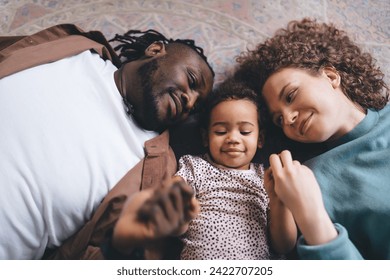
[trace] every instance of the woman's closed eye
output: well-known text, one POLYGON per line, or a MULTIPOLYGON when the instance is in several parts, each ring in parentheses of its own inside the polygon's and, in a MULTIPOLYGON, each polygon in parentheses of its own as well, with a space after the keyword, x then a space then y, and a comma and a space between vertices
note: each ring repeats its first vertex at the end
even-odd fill
POLYGON ((288 104, 292 103, 293 100, 297 91, 297 89, 295 89, 291 91, 286 95, 286 101, 288 104))

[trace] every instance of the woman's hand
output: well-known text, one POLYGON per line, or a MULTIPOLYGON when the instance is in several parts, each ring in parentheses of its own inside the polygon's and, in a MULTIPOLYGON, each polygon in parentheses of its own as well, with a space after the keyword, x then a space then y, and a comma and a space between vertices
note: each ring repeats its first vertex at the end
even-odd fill
POLYGON ((325 209, 322 199, 320 188, 316 179, 312 171, 307 167, 292 159, 290 151, 284 151, 278 155, 274 154, 270 156, 270 167, 272 171, 272 177, 268 179, 274 185, 273 189, 278 198, 290 209, 295 219, 297 224, 305 238, 306 242, 310 245, 320 244, 328 242, 336 237, 337 233, 325 209))
POLYGON ((196 216, 199 210, 198 202, 193 200, 193 190, 178 176, 173 179, 165 180, 161 188, 153 190, 150 189, 141 191, 133 195, 126 203, 119 219, 115 226, 113 234, 113 246, 124 253, 128 250, 136 246, 144 246, 160 239, 174 234, 182 229, 184 225, 196 216))

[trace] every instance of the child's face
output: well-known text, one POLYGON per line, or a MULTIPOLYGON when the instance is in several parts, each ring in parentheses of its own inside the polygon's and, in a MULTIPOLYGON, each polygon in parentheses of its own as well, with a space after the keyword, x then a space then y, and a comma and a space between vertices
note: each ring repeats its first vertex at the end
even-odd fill
POLYGON ((227 168, 242 169, 248 169, 249 165, 255 154, 259 144, 259 136, 258 115, 256 105, 248 100, 230 100, 228 101, 223 101, 213 108, 210 117, 207 142, 211 156, 215 163, 227 168))

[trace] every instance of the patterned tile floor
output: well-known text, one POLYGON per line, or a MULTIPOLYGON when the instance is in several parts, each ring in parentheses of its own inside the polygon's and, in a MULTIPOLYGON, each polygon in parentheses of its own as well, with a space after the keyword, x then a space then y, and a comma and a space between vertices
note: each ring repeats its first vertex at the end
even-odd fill
POLYGON ((241 51, 272 35, 277 28, 284 27, 288 21, 305 17, 314 17, 322 21, 331 22, 344 29, 366 50, 373 52, 378 64, 386 74, 386 80, 390 82, 390 2, 385 0, 290 0, 172 0, 31 0, 0 0, 0 35, 8 35, 31 34, 45 27, 61 23, 74 23, 86 30, 101 30, 109 39, 116 33, 122 33, 130 29, 140 29, 153 28, 160 31, 169 37, 192 38, 196 40, 197 44, 203 47, 217 73, 217 81, 222 79, 235 63, 234 57, 241 51))

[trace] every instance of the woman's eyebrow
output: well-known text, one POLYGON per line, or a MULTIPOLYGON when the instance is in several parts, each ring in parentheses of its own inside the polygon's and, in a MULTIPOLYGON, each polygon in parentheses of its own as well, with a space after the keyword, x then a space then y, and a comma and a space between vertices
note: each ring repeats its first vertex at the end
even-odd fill
POLYGON ((287 84, 283 86, 278 95, 278 100, 280 101, 282 98, 286 89, 291 83, 290 82, 288 83, 287 84))

